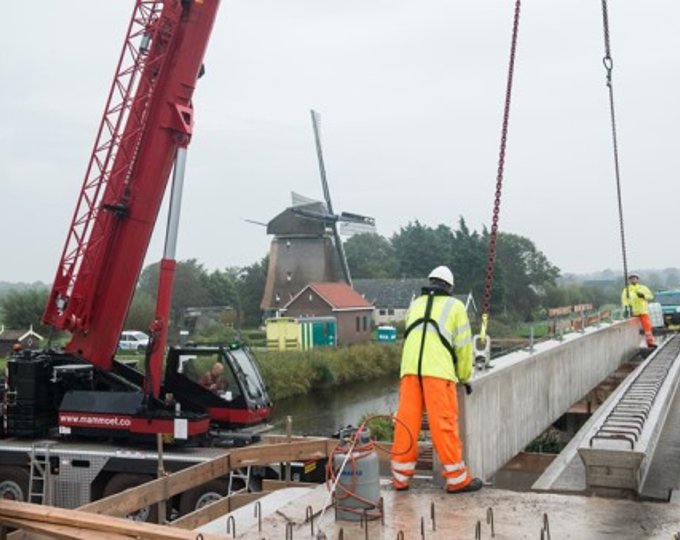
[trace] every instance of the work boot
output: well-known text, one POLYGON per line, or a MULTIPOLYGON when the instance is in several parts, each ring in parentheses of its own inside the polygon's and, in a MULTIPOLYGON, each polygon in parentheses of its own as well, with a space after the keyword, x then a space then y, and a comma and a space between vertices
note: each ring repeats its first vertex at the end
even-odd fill
POLYGON ((452 490, 447 490, 447 493, 454 494, 469 492, 479 491, 483 486, 483 481, 479 478, 473 478, 470 483, 463 487, 458 489, 452 490))
POLYGON ((392 480, 393 487, 395 491, 405 491, 409 489, 409 484, 406 482, 402 482, 398 480, 394 477, 392 480))

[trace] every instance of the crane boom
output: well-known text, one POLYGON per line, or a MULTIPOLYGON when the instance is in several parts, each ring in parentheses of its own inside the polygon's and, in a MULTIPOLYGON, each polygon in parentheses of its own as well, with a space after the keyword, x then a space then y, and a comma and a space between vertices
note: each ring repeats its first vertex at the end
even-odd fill
POLYGON ((192 96, 219 5, 219 0, 136 0, 123 48, 54 282, 43 316, 43 322, 58 329, 68 330, 73 335, 64 350, 85 359, 101 369, 110 370, 118 341, 148 247, 177 150, 189 145, 193 124, 192 96))

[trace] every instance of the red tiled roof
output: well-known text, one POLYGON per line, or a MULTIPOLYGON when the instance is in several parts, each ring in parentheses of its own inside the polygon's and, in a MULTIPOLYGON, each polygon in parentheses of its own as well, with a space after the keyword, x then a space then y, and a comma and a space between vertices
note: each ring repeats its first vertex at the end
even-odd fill
POLYGON ((312 282, 307 286, 313 290, 335 309, 362 308, 372 309, 373 305, 369 302, 356 291, 344 282, 312 282))

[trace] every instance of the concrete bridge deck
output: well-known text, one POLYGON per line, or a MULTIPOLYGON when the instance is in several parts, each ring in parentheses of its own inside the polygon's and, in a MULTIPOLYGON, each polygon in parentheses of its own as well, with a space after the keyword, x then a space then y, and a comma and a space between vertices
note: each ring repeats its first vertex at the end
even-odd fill
MULTIPOLYGON (((644 539, 671 540, 679 530, 680 503, 660 504, 655 503, 548 494, 524 493, 488 488, 476 493, 447 495, 427 482, 412 487, 408 492, 396 492, 386 485, 381 488, 385 519, 370 521, 365 529, 359 522, 335 521, 332 507, 320 514, 329 493, 325 486, 314 488, 285 504, 262 502, 262 520, 260 526, 251 506, 234 511, 235 538, 253 540, 316 539, 377 540, 412 539, 469 540, 476 538, 491 538, 504 540, 551 538, 639 540, 644 539), (307 518, 310 506, 313 522, 307 518), (481 535, 476 536, 478 526, 481 535)), ((227 529, 226 516, 198 529, 203 533, 223 534, 227 529)))

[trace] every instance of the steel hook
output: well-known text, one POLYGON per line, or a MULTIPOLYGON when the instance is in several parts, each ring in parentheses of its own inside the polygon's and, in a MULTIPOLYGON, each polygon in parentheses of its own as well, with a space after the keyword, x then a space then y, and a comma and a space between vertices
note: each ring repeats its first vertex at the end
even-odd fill
POLYGON ((257 500, 254 506, 254 517, 258 518, 258 532, 261 532, 262 528, 262 517, 261 502, 257 500))
POLYGON ((491 536, 495 538, 494 518, 492 506, 487 509, 486 523, 491 525, 491 536))
POLYGON ((549 523, 548 514, 544 512, 543 517, 543 524, 541 533, 541 537, 543 540, 544 536, 544 532, 545 534, 545 540, 551 540, 550 528, 549 523))
POLYGON ((313 509, 311 505, 306 506, 306 516, 305 521, 309 521, 310 523, 311 531, 311 535, 314 536, 314 514, 313 509))
POLYGON ((227 519, 227 525, 226 530, 227 534, 231 533, 233 538, 237 537, 236 536, 236 532, 235 519, 233 515, 230 515, 227 519))

